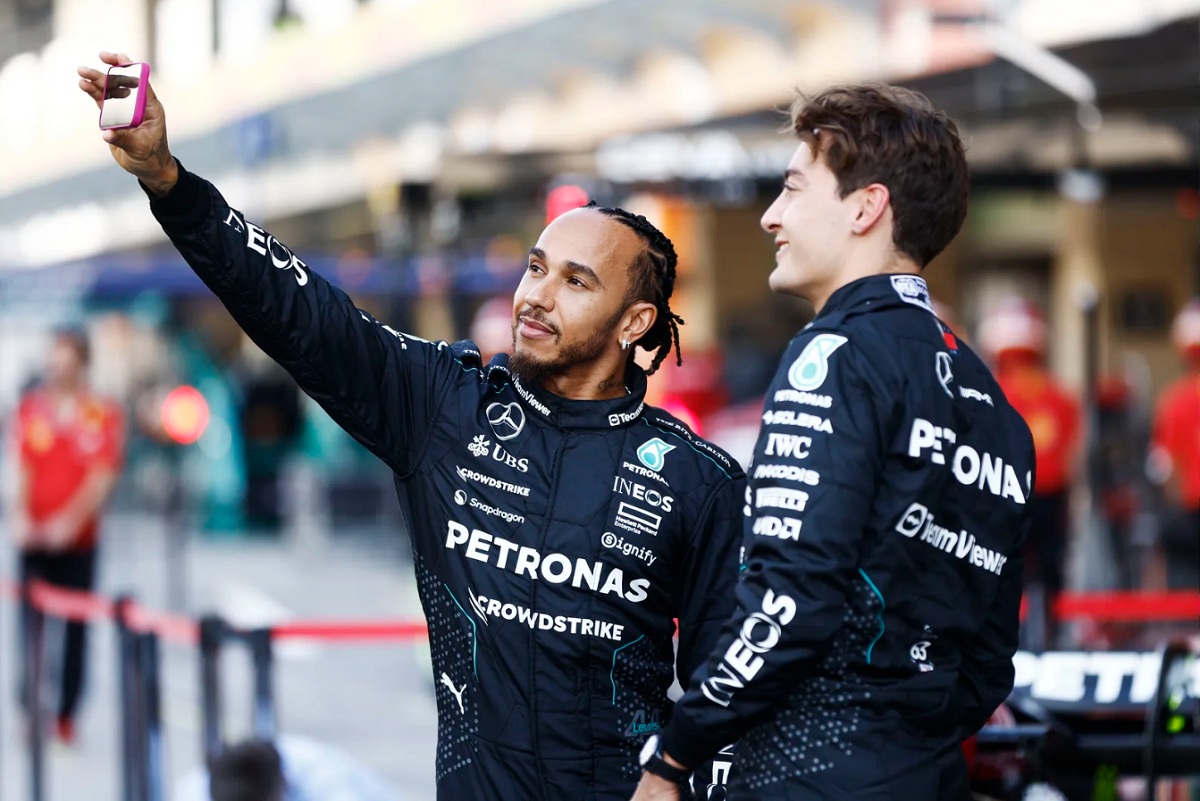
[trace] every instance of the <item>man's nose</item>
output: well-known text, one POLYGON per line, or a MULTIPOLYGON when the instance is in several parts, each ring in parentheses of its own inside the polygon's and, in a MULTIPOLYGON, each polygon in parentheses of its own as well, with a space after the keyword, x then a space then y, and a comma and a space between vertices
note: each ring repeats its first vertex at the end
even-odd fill
POLYGON ((779 204, 778 197, 764 212, 760 220, 760 225, 765 232, 772 233, 780 228, 781 224, 777 208, 779 204))
POLYGON ((554 306, 554 293, 551 278, 547 277, 533 282, 524 296, 524 301, 527 306, 546 311, 552 310, 554 306))

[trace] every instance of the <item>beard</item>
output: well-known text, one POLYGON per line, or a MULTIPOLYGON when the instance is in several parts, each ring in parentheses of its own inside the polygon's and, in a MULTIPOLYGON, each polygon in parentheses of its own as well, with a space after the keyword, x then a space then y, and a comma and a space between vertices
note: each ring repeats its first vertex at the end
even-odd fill
MULTIPOLYGON (((557 354, 545 359, 540 359, 525 351, 519 350, 516 345, 517 323, 512 324, 513 348, 509 363, 510 372, 527 386, 540 388, 548 378, 565 372, 571 368, 597 360, 606 348, 625 309, 620 309, 585 339, 573 342, 561 347, 557 354)), ((556 344, 563 340, 560 332, 555 339, 556 344)), ((533 315, 528 315, 533 319, 538 319, 533 315)))

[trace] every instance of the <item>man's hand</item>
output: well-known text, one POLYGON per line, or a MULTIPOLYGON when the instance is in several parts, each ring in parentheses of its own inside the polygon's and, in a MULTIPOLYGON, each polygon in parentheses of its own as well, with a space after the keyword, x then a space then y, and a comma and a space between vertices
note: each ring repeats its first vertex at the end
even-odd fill
MULTIPOLYGON (((162 196, 168 193, 178 179, 177 165, 168 148, 164 110, 152 89, 148 84, 144 119, 140 127, 105 131, 101 132, 119 166, 139 179, 156 195, 162 196)), ((81 77, 79 87, 94 100, 98 107, 102 105, 106 76, 105 72, 80 66, 77 71, 81 77)), ((124 54, 101 52, 99 56, 101 61, 110 66, 131 63, 135 61, 124 54)))
POLYGON ((71 517, 67 515, 58 515, 45 523, 42 527, 42 534, 40 545, 49 551, 57 553, 66 550, 73 542, 79 532, 80 525, 71 517))
POLYGON ((649 773, 644 772, 631 801, 681 801, 679 786, 672 782, 649 773))
POLYGON ((27 550, 33 543, 33 526, 28 516, 22 513, 15 513, 8 522, 9 533, 15 547, 19 551, 27 550))

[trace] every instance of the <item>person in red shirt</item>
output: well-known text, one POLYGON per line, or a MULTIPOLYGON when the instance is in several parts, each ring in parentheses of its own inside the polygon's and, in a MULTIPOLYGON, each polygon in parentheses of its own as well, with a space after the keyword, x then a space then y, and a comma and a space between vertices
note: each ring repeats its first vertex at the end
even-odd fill
POLYGON ((1188 303, 1178 315, 1173 326, 1172 339, 1187 367, 1187 373, 1168 386, 1161 396, 1154 417, 1148 470, 1151 480, 1164 488, 1169 511, 1166 518, 1161 541, 1169 589, 1200 589, 1200 297, 1188 303))
POLYGON ((1063 388, 1045 366, 1046 348, 1046 324, 1034 305, 1018 299, 1009 299, 996 307, 981 324, 979 334, 980 347, 993 361, 997 380, 1009 401, 1029 426, 1034 441, 1036 461, 1034 491, 1030 504, 1031 526, 1026 557, 1026 585, 1039 584, 1044 598, 1045 646, 1053 647, 1057 638, 1057 629, 1050 611, 1056 596, 1063 590, 1070 517, 1070 492, 1075 473, 1077 448, 1081 424, 1079 404, 1073 395, 1063 388))
MULTIPOLYGON (((22 396, 10 433, 18 470, 9 528, 20 555, 21 582, 37 579, 71 589, 90 590, 94 580, 100 514, 114 487, 123 454, 122 416, 116 404, 94 395, 85 384, 89 350, 86 334, 76 330, 61 330, 55 334, 43 383, 22 396)), ((74 718, 85 676, 86 625, 68 622, 65 633, 56 734, 67 744, 75 738, 74 718)))

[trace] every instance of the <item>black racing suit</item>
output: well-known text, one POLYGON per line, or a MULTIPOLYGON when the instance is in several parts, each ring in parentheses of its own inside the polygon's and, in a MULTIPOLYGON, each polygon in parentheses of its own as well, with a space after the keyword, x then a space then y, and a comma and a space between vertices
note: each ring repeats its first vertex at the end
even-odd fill
MULTIPOLYGON (((439 800, 574 801, 628 799, 640 773, 636 758, 642 742, 664 724, 671 707, 667 692, 677 671, 672 638, 679 619, 678 670, 683 686, 713 646, 733 608, 742 534, 740 511, 745 475, 731 459, 667 414, 643 404, 646 375, 634 365, 627 374, 628 395, 611 401, 570 401, 515 381, 502 355, 485 366, 471 344, 433 343, 394 331, 355 307, 348 296, 315 274, 280 242, 229 207, 213 185, 181 169, 179 182, 164 199, 152 199, 151 209, 180 253, 260 348, 281 364, 338 423, 392 468, 413 546, 420 598, 428 621, 439 722, 436 770, 439 800)), ((402 724, 403 710, 380 710, 402 724)))
POLYGON ((783 799, 953 799, 969 797, 959 742, 976 731, 1011 691, 1021 592, 1021 550, 1027 531, 1034 462, 1031 434, 980 360, 932 315, 923 279, 910 275, 861 278, 834 293, 812 324, 795 337, 768 393, 747 492, 747 567, 738 588, 738 608, 706 665, 697 673, 662 736, 664 751, 687 765, 700 763, 725 742, 737 741, 730 798, 783 799))

